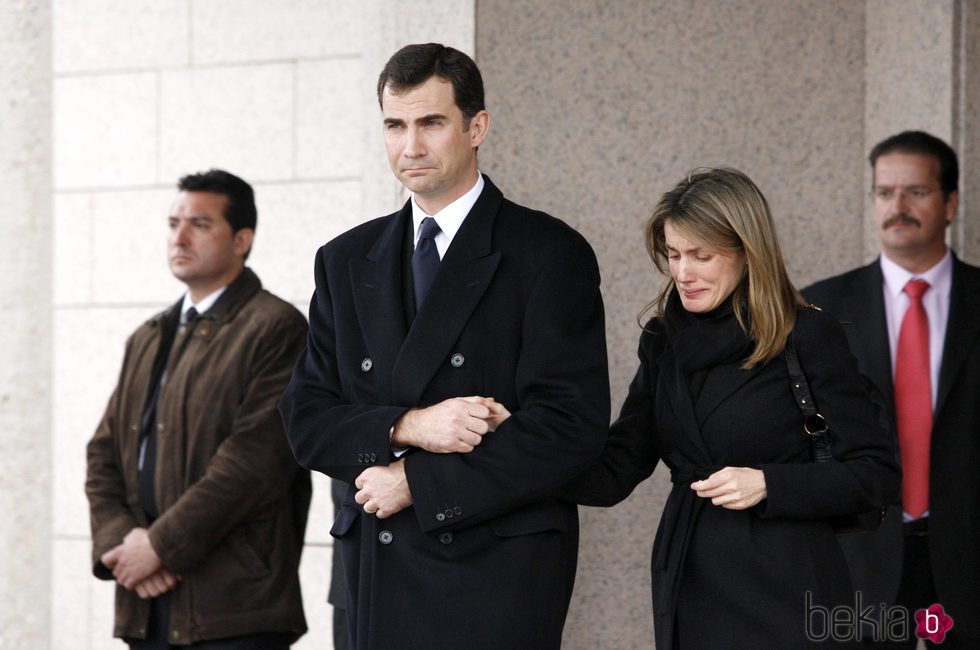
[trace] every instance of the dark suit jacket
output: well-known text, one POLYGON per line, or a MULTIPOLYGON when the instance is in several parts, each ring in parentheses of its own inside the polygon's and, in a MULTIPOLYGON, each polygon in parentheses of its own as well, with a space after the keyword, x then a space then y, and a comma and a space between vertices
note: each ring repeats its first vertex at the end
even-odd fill
MULTIPOLYGON (((958 629, 971 636, 980 636, 980 438, 980 270, 954 258, 950 305, 931 440, 930 465, 929 541, 931 564, 937 595, 958 629)), ((862 371, 874 382, 888 403, 894 420, 894 396, 880 264, 876 262, 815 284, 803 291, 806 298, 837 317, 844 325, 850 345, 862 371)), ((893 505, 877 534, 841 536, 856 587, 864 591, 865 601, 894 603, 901 577, 904 541, 900 503, 893 505)))
POLYGON ((383 521, 364 513, 349 495, 332 532, 342 543, 354 648, 557 648, 573 582, 577 548, 576 507, 547 496, 570 477, 596 459, 603 448, 609 417, 609 393, 598 267, 592 249, 582 237, 559 220, 511 203, 487 178, 485 188, 445 254, 427 298, 412 322, 407 322, 403 301, 403 236, 411 225, 410 203, 397 213, 360 225, 323 246, 316 256, 316 290, 310 307, 311 335, 280 405, 293 451, 302 465, 352 483, 365 467, 392 461, 388 431, 407 409, 465 395, 493 396, 514 414, 470 454, 436 454, 414 449, 407 455, 406 470, 415 506, 383 521))
POLYGON ((867 511, 888 502, 900 483, 892 445, 880 429, 840 327, 828 314, 801 308, 794 332, 797 352, 817 404, 828 422, 835 458, 833 462, 812 463, 812 451, 790 383, 786 361, 781 357, 746 371, 738 361, 710 368, 695 399, 661 319, 650 321, 640 338, 639 365, 620 415, 612 427, 601 463, 575 478, 561 494, 585 505, 609 506, 623 499, 663 461, 670 471, 673 484, 653 546, 652 579, 656 648, 792 648, 817 647, 806 639, 806 597, 824 608, 853 603, 847 565, 828 518, 867 511), (764 472, 768 499, 747 510, 728 510, 696 495, 689 485, 725 466, 759 468, 764 472))

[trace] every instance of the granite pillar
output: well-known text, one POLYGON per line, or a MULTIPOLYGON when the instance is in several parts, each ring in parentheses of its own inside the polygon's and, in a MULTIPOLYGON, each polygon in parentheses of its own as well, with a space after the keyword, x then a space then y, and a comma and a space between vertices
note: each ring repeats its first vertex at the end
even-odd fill
POLYGON ((976 119, 980 112, 980 0, 962 0, 957 2, 954 17, 954 76, 955 86, 953 118, 954 144, 958 150, 961 169, 960 212, 951 234, 952 245, 963 260, 975 264, 980 264, 980 163, 980 122, 976 119))
POLYGON ((0 541, 0 647, 33 650, 48 646, 51 509, 50 434, 51 310, 51 3, 38 0, 0 3, 0 87, 4 90, 0 105, 0 194, 3 198, 0 231, 3 253, 0 257, 0 392, 0 510, 3 514, 0 541))

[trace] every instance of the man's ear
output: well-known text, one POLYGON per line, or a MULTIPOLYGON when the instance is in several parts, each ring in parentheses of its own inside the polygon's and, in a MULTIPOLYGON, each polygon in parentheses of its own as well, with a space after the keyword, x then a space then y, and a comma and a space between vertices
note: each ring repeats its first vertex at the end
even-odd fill
POLYGON ((959 202, 959 195, 957 190, 949 194, 946 200, 946 212, 945 217, 948 225, 952 223, 957 214, 959 202))
POLYGON ((233 238, 233 251, 236 256, 244 258, 246 254, 250 251, 254 238, 254 230, 250 228, 243 228, 234 233, 233 238))
POLYGON ((490 126, 490 115, 486 110, 482 110, 475 115, 470 119, 468 132, 472 148, 478 148, 482 143, 486 137, 490 126))

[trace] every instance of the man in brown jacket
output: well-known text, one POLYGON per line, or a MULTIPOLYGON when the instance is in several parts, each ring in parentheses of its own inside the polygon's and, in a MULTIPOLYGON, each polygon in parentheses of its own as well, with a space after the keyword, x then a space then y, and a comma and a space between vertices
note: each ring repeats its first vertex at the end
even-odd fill
POLYGON ((305 341, 306 321, 296 309, 263 289, 258 278, 245 264, 254 236, 256 213, 252 188, 243 180, 220 169, 184 177, 169 217, 168 253, 171 272, 188 287, 180 301, 140 326, 128 340, 120 378, 88 450, 87 494, 90 502, 94 575, 117 582, 114 634, 138 649, 180 646, 228 650, 285 648, 306 631, 298 574, 311 489, 309 474, 296 466, 275 407, 305 341))

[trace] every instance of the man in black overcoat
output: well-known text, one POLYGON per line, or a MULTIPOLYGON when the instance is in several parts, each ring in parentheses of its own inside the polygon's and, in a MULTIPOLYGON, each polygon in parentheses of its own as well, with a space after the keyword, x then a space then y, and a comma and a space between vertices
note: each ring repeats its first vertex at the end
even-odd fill
MULTIPOLYGON (((945 231, 956 215, 958 204, 958 165, 955 152, 938 138, 922 132, 904 132, 880 142, 869 155, 874 175, 872 191, 874 218, 883 254, 871 264, 816 284, 803 291, 806 298, 843 321, 850 344, 862 370, 880 390, 894 415, 903 468, 903 503, 892 506, 877 533, 840 536, 856 587, 877 615, 880 603, 906 607, 910 615, 938 602, 955 623, 945 638, 944 648, 980 648, 980 382, 980 269, 959 261, 946 244, 945 231), (928 359, 906 388, 901 388, 903 332, 913 299, 921 302, 928 326, 928 359), (926 288, 917 300, 908 293, 905 284, 922 279, 926 288), (916 390, 922 390, 922 405, 913 405, 916 390), (925 434, 916 440, 915 425, 925 434)), ((914 648, 916 623, 912 620, 908 641, 893 646, 914 648)), ((874 636, 874 628, 865 628, 865 637, 874 636)))
POLYGON ((280 405, 292 449, 301 465, 353 483, 332 530, 343 554, 352 649, 558 648, 575 575, 578 534, 577 509, 549 495, 578 471, 596 461, 603 449, 609 418, 609 394, 599 273, 593 250, 578 233, 554 217, 511 203, 477 167, 477 151, 490 127, 479 70, 467 55, 438 44, 405 46, 389 60, 377 83, 386 147, 391 170, 413 195, 400 211, 358 226, 324 245, 317 253, 309 339, 280 405), (501 424, 499 404, 514 414, 501 424))

